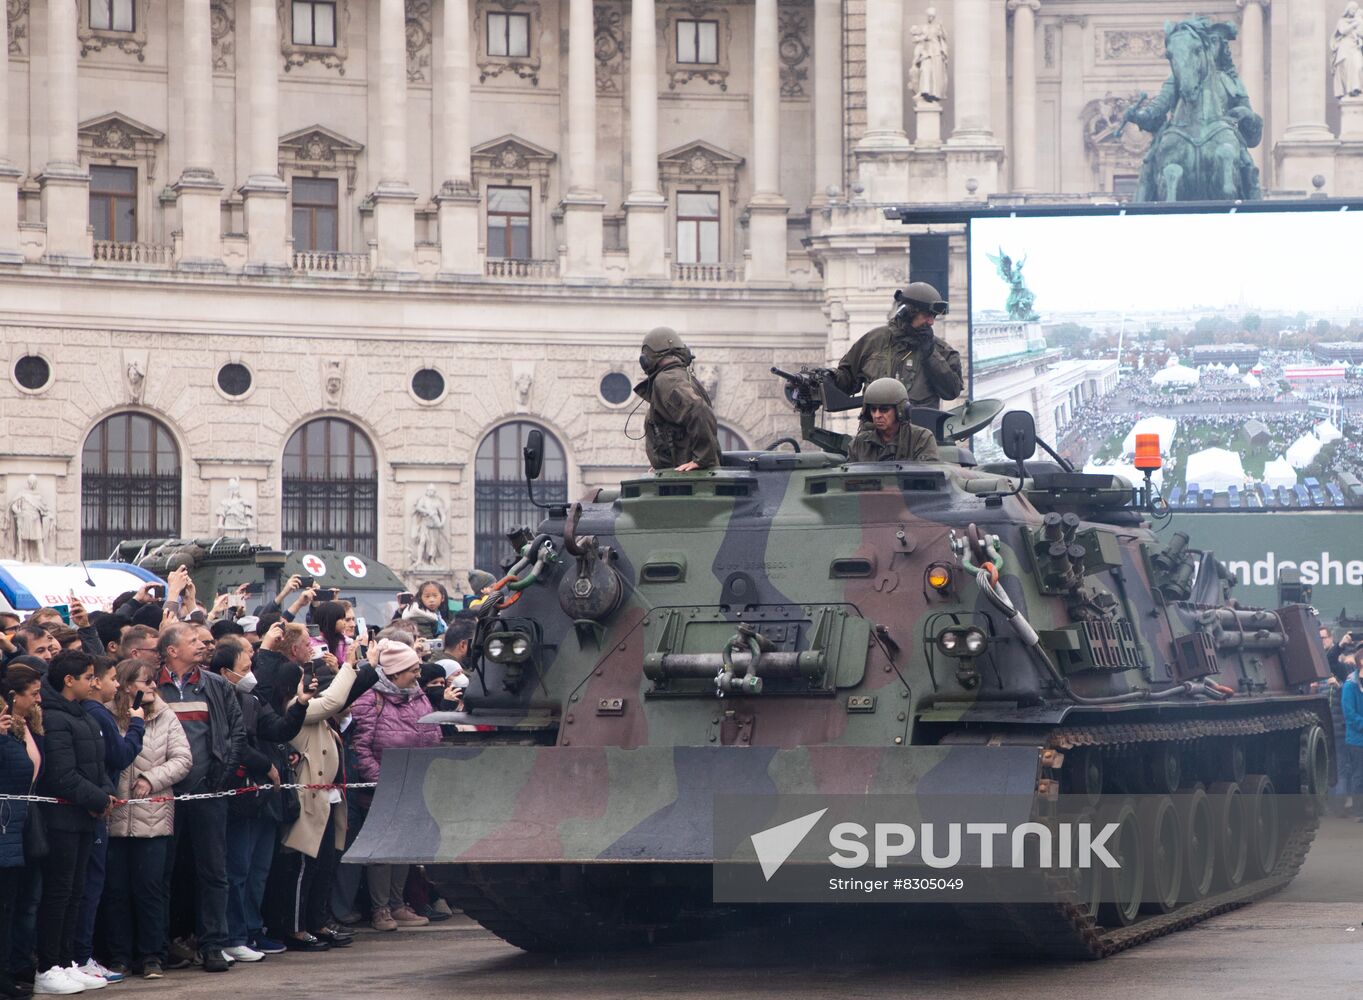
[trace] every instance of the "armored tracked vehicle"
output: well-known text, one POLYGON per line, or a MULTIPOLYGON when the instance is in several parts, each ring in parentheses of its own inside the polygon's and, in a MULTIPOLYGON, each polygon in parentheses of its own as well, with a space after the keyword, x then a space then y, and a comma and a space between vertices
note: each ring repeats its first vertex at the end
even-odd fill
MULTIPOLYGON (((1041 902, 960 908, 1002 947, 1097 958, 1280 889, 1297 872, 1313 836, 1331 765, 1327 701, 1310 692, 1327 671, 1313 611, 1302 604, 1257 611, 1229 601, 1228 574, 1187 535, 1153 531, 1159 506, 1124 480, 1033 460, 1034 434, 1028 414, 1004 417, 1005 465, 978 467, 959 439, 980 421, 931 413, 942 462, 854 464, 820 451, 728 452, 715 470, 643 475, 551 512, 536 533, 515 539, 515 562, 482 604, 466 710, 431 719, 492 727, 435 749, 388 752, 373 807, 347 862, 423 863, 453 904, 511 943, 530 950, 596 949, 701 934, 741 911, 712 902, 715 796, 1023 791, 1042 817, 1056 798, 1140 797, 1147 807, 1121 814, 1121 873, 1101 878, 1047 871, 1041 902)), ((535 441, 527 449, 527 477, 539 472, 535 441)))

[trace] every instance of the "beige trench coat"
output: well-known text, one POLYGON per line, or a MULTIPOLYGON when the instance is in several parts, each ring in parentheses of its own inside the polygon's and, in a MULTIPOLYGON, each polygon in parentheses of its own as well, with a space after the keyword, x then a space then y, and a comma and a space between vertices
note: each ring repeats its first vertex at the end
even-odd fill
MULTIPOLYGON (((344 711, 347 699, 357 677, 356 668, 350 664, 344 664, 325 692, 309 701, 304 725, 291 744, 301 757, 296 769, 297 781, 301 784, 324 784, 333 782, 339 772, 343 756, 343 749, 337 734, 327 721, 344 711)), ((282 846, 316 858, 331 811, 336 810, 335 834, 336 848, 344 849, 347 825, 347 814, 344 802, 332 806, 328 790, 299 790, 301 811, 298 819, 285 830, 282 846)))

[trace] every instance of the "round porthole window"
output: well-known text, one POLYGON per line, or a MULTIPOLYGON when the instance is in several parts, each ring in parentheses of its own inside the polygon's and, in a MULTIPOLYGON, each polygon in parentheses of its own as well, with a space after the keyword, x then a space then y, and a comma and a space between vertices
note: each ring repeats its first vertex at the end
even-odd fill
POLYGON ((601 396, 608 404, 619 405, 627 401, 631 395, 632 385, 628 376, 620 372, 610 372, 603 377, 600 383, 599 390, 601 396))
POLYGON ((226 396, 237 397, 244 395, 250 390, 253 381, 251 372, 245 365, 238 363, 228 363, 220 368, 216 378, 218 387, 226 396))
POLYGON ((38 355, 27 355, 18 359, 14 367, 13 373, 15 381, 23 388, 29 391, 38 391, 47 386, 51 379, 52 374, 49 362, 44 358, 38 355))
POLYGON ((415 373, 412 378, 411 387, 413 394, 419 399, 426 402, 433 402, 441 398, 445 394, 446 384, 443 376, 438 370, 431 368, 423 368, 415 373))

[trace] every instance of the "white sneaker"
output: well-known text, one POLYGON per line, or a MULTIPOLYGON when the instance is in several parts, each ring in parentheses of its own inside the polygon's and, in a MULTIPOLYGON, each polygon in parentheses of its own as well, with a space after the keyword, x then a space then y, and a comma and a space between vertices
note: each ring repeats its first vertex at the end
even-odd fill
POLYGON ((113 984, 123 981, 125 977, 122 973, 112 972, 92 957, 79 969, 84 973, 105 979, 108 983, 113 984))
POLYGON ((47 971, 38 973, 35 977, 34 987, 33 991, 35 995, 67 995, 80 993, 85 990, 85 986, 68 977, 65 970, 58 966, 54 966, 47 971))
POLYGON ((108 981, 101 976, 94 975, 76 966, 73 961, 72 966, 62 970, 67 977, 76 983, 81 985, 86 989, 100 989, 109 985, 108 981))
POLYGON ((244 945, 223 948, 223 955, 230 961, 253 962, 259 961, 265 958, 265 953, 256 950, 244 945))

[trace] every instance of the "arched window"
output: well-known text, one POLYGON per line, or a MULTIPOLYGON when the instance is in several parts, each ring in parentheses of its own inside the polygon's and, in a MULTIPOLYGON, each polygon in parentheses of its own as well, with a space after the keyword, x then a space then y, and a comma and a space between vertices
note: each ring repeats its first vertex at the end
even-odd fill
POLYGON ((102 420, 87 437, 82 454, 82 519, 81 552, 84 559, 106 559, 124 539, 178 538, 181 530, 181 472, 179 451, 169 430, 154 418, 138 413, 119 413, 102 420))
POLYGON ((730 428, 720 424, 718 428, 718 441, 721 452, 740 451, 748 451, 748 445, 741 435, 730 428))
MULTIPOLYGON (((523 472, 522 453, 527 434, 538 426, 525 420, 500 425, 484 439, 477 450, 475 470, 475 567, 497 573, 511 552, 506 535, 517 527, 528 526, 533 530, 544 517, 544 512, 530 504, 523 472)), ((534 484, 535 496, 540 503, 565 503, 567 499, 567 465, 562 444, 550 433, 540 426, 545 435, 542 475, 534 484)))
POLYGON ((377 527, 377 473, 373 447, 364 432, 346 420, 328 417, 312 420, 295 431, 285 446, 282 475, 282 545, 285 550, 324 548, 376 557, 377 527))

